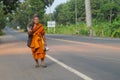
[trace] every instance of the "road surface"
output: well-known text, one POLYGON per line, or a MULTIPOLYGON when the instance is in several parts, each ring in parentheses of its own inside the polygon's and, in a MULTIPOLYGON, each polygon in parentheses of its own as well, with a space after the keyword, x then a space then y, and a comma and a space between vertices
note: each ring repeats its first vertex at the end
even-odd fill
POLYGON ((48 66, 46 69, 40 68, 35 68, 34 65, 35 63, 33 59, 31 54, 31 50, 27 47, 26 46, 27 34, 18 32, 14 30, 8 28, 4 30, 6 34, 5 36, 1 37, 0 38, 0 80, 120 80, 120 39, 110 39, 96 38, 82 37, 76 36, 56 35, 46 35, 47 37, 47 42, 50 49, 47 53, 47 57, 45 61, 48 66))

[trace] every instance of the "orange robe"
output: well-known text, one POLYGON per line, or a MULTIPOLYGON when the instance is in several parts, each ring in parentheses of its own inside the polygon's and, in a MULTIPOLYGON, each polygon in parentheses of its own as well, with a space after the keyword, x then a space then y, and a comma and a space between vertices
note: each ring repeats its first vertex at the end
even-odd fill
POLYGON ((35 24, 33 28, 33 33, 34 31, 32 40, 31 45, 31 47, 30 45, 34 59, 38 60, 39 59, 44 59, 45 58, 45 54, 46 54, 44 50, 44 41, 43 37, 45 33, 45 32, 44 28, 42 24, 38 23, 39 24, 35 24))

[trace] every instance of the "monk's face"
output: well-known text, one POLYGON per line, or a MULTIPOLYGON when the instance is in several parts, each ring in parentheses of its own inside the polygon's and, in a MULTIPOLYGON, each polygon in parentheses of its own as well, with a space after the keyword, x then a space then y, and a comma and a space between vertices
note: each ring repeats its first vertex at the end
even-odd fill
POLYGON ((35 24, 39 23, 39 19, 40 18, 36 17, 35 16, 34 21, 35 24))

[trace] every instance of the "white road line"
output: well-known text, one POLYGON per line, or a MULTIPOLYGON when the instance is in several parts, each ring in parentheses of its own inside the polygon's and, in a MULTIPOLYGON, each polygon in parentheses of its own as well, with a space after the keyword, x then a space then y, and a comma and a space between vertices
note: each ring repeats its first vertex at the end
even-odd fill
POLYGON ((69 40, 61 39, 49 38, 48 39, 60 41, 66 42, 79 44, 86 45, 96 46, 104 48, 115 49, 120 50, 120 48, 118 47, 105 45, 101 44, 97 44, 84 42, 73 41, 69 40))
POLYGON ((93 79, 80 72, 73 68, 68 66, 65 64, 54 58, 48 55, 46 55, 46 57, 53 61, 64 68, 71 72, 75 74, 81 78, 85 80, 93 80, 93 79))
MULTIPOLYGON (((93 37, 81 36, 74 35, 75 37, 79 37, 83 38, 92 39, 105 40, 120 40, 120 38, 111 38, 107 37, 109 38, 97 37, 93 37)), ((73 38, 73 35, 68 35, 56 34, 47 34, 48 36, 51 35, 50 36, 52 35, 59 36, 57 35, 62 36, 72 36, 73 38)))

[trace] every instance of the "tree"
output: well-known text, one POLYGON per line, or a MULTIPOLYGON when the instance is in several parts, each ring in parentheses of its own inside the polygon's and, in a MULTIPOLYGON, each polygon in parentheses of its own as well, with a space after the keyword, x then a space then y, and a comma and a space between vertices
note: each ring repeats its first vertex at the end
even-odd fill
POLYGON ((57 7, 56 6, 56 11, 54 13, 55 19, 58 23, 59 21, 59 24, 65 24, 63 25, 68 24, 65 22, 69 22, 70 18, 69 20, 70 16, 70 13, 68 9, 69 9, 67 5, 62 4, 60 5, 57 7))
POLYGON ((0 3, 0 36, 2 32, 2 30, 6 25, 6 15, 5 17, 4 12, 2 8, 2 3, 0 3))
POLYGON ((100 21, 109 21, 110 23, 116 19, 119 14, 120 10, 119 4, 120 6, 120 0, 101 0, 95 1, 97 0, 91 0, 92 13, 92 17, 95 19, 99 20, 100 21))
MULTIPOLYGON (((91 13, 93 20, 95 20, 97 22, 102 22, 107 21, 111 22, 113 21, 118 17, 120 13, 120 9, 119 4, 120 6, 120 0, 91 0, 91 11, 92 15, 91 13)), ((75 15, 74 17, 75 13, 75 0, 70 0, 66 3, 61 5, 61 4, 57 6, 54 13, 56 19, 57 17, 57 20, 55 20, 59 23, 63 23, 60 21, 63 20, 65 25, 67 23, 75 24, 75 15), (69 15, 69 17, 65 17, 67 16, 69 15)), ((78 22, 82 22, 85 21, 85 6, 84 1, 86 0, 77 0, 77 5, 79 6, 77 6, 78 22)), ((88 2, 87 0, 86 2, 88 2)))
POLYGON ((90 0, 85 0, 85 4, 86 14, 86 19, 87 27, 91 27, 92 25, 92 20, 91 11, 91 7, 90 0))
POLYGON ((104 14, 105 18, 111 23, 117 16, 119 11, 120 11, 119 5, 120 5, 120 0, 108 0, 101 9, 104 14), (119 1, 119 2, 115 2, 118 1, 119 1))
MULTIPOLYGON (((92 22, 91 9, 91 5, 90 0, 85 0, 85 4, 86 14, 86 21, 87 27, 92 27, 92 22)), ((92 29, 90 29, 90 36, 94 35, 93 34, 92 29)))
POLYGON ((42 0, 46 6, 50 7, 54 1, 55 0, 42 0))
MULTIPOLYGON (((69 0, 67 3, 61 4, 57 6, 54 13, 53 13, 55 17, 55 20, 60 24, 64 23, 62 24, 66 25, 64 24, 75 24, 75 1, 73 0, 69 0)), ((77 0, 77 4, 78 6, 77 10, 78 18, 78 22, 80 22, 84 20, 85 20, 85 8, 84 10, 85 4, 83 4, 84 0, 77 0)))
POLYGON ((4 14, 13 13, 11 12, 15 11, 18 6, 19 2, 19 0, 0 0, 0 2, 5 6, 2 6, 3 10, 4 10, 4 14))
MULTIPOLYGON (((33 16, 33 15, 37 13, 40 17, 40 20, 43 24, 45 10, 48 5, 52 3, 46 2, 44 2, 49 0, 47 0, 43 1, 45 0, 25 0, 25 1, 19 4, 19 6, 14 14, 13 13, 11 17, 12 21, 10 23, 12 27, 20 26, 21 28, 26 30, 26 25, 32 20, 33 16)), ((55 0, 50 0, 53 1, 55 0)))

